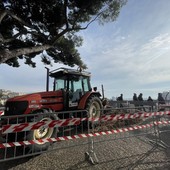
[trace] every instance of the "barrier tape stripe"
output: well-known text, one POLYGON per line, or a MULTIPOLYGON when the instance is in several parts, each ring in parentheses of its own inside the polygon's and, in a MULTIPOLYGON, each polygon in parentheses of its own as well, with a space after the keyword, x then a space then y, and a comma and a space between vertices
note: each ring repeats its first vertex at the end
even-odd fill
POLYGON ((133 113, 125 114, 109 115, 105 115, 100 118, 92 119, 89 120, 94 121, 103 121, 118 120, 123 120, 130 119, 141 118, 145 118, 154 116, 165 115, 169 115, 170 113, 170 111, 164 111, 160 112, 154 112, 146 113, 148 112, 141 113, 137 113, 131 114, 133 113))
POLYGON ((148 112, 141 113, 137 113, 131 114, 133 113, 125 114, 120 114, 114 115, 116 114, 110 115, 104 115, 99 118, 78 118, 63 119, 57 120, 45 121, 28 123, 14 124, 10 124, 2 126, 2 128, 0 128, 0 131, 4 134, 18 132, 24 131, 28 131, 38 129, 41 127, 48 128, 60 127, 67 126, 78 125, 83 121, 87 121, 87 120, 96 122, 97 121, 105 122, 108 121, 113 121, 122 120, 139 118, 143 118, 155 116, 162 115, 169 115, 170 113, 170 111, 166 111, 162 112, 156 112, 146 113, 148 112))
POLYGON ((4 111, 0 111, 0 116, 3 115, 4 115, 4 111))
POLYGON ((94 137, 107 135, 121 133, 131 131, 147 128, 148 128, 159 125, 165 125, 170 124, 170 121, 156 121, 150 124, 141 125, 137 125, 129 127, 124 128, 114 129, 107 131, 98 132, 86 134, 79 134, 71 136, 66 136, 54 138, 49 138, 37 140, 23 141, 16 142, 2 143, 0 145, 0 149, 12 147, 19 146, 30 145, 37 144, 37 142, 53 142, 62 141, 78 139, 83 138, 94 137))
POLYGON ((17 124, 10 124, 2 126, 2 128, 0 129, 3 134, 10 133, 18 132, 27 131, 38 129, 41 127, 48 128, 60 127, 67 126, 78 125, 83 121, 87 120, 87 118, 73 118, 69 119, 65 119, 55 120, 47 121, 35 122, 27 123, 29 122, 17 124))

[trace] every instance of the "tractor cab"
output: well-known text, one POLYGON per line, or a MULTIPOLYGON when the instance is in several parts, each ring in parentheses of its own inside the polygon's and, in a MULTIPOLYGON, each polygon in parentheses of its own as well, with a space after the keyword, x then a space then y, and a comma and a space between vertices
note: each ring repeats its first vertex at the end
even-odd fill
POLYGON ((81 71, 70 69, 64 68, 60 68, 49 72, 49 76, 53 78, 54 78, 53 89, 53 91, 63 90, 63 95, 65 99, 65 103, 64 105, 70 108, 74 108, 78 106, 80 100, 84 95, 92 90, 90 83, 90 78, 91 74, 88 72, 81 71))

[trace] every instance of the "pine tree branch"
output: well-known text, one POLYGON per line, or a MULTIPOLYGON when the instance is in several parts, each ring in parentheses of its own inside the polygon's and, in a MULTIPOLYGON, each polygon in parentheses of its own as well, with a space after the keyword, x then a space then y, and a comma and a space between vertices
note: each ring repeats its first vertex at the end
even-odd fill
POLYGON ((3 63, 4 63, 8 60, 19 56, 33 53, 40 52, 44 50, 49 50, 47 49, 53 48, 53 46, 46 44, 45 45, 32 47, 23 48, 12 50, 11 51, 6 49, 4 50, 0 50, 0 64, 3 63))

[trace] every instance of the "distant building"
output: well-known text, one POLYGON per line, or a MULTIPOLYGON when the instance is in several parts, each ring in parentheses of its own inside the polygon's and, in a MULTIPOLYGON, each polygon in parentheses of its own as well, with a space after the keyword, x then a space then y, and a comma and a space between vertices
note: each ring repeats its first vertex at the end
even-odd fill
POLYGON ((25 94, 23 93, 17 92, 13 92, 10 90, 0 89, 0 95, 1 93, 0 98, 0 104, 1 106, 6 104, 5 103, 9 97, 10 98, 17 96, 25 94))
POLYGON ((6 101, 6 99, 1 99, 0 97, 0 106, 4 106, 6 101))
POLYGON ((114 101, 116 101, 116 97, 113 96, 112 99, 114 101))

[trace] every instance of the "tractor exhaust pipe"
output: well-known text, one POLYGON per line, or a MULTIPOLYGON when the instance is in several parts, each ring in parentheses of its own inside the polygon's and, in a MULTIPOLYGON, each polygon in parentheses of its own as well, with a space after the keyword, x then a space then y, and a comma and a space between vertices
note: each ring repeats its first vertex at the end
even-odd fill
POLYGON ((49 68, 45 67, 45 69, 47 69, 46 82, 46 90, 48 93, 49 89, 49 68))
POLYGON ((102 91, 103 100, 105 98, 104 93, 104 87, 105 86, 101 85, 102 91))

